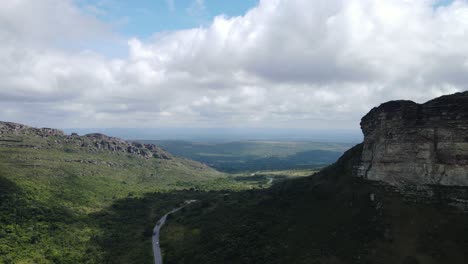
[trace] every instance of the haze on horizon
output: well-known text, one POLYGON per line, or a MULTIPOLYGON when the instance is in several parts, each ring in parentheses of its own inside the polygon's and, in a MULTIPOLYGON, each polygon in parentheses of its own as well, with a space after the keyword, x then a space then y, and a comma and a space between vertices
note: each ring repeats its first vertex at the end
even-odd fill
POLYGON ((196 142, 211 142, 215 143, 228 142, 251 141, 295 141, 322 142, 345 143, 357 143, 362 142, 363 136, 361 131, 348 129, 342 130, 335 129, 331 130, 316 129, 272 128, 170 128, 164 127, 162 128, 67 128, 63 131, 68 134, 76 133, 83 135, 93 133, 99 133, 128 140, 161 140, 168 141, 178 140, 196 142))
POLYGON ((440 95, 465 90, 468 79, 468 1, 404 0, 263 0, 224 5, 215 0, 145 0, 128 2, 116 0, 43 0, 39 1, 7 0, 0 7, 0 108, 0 120, 18 122, 36 126, 67 128, 169 128, 174 127, 207 128, 294 128, 308 130, 359 130, 359 119, 373 107, 388 100, 409 99, 420 103, 440 95))

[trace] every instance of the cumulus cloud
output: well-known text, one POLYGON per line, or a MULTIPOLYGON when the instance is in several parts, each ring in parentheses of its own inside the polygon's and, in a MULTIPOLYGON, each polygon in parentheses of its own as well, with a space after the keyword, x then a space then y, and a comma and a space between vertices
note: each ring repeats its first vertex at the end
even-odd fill
POLYGON ((115 33, 104 23, 83 13, 72 1, 46 0, 39 5, 32 1, 14 0, 0 10, 0 104, 3 110, 0 118, 41 125, 82 127, 111 126, 135 127, 182 126, 238 126, 330 128, 357 128, 361 116, 374 106, 391 99, 411 99, 421 102, 442 94, 463 90, 468 77, 468 4, 464 1, 455 1, 448 5, 439 5, 433 0, 395 0, 391 1, 363 0, 263 0, 243 16, 235 17, 217 16, 209 26, 156 34, 149 40, 134 38, 128 40, 128 57, 121 59, 106 58, 95 51, 68 49, 75 42, 95 41, 100 38, 111 39, 115 33))
POLYGON ((28 46, 32 48, 56 47, 59 46, 64 47, 74 42, 80 42, 96 38, 109 37, 111 34, 109 26, 95 18, 84 14, 80 9, 75 6, 73 0, 65 0, 61 1, 53 0, 34 1, 22 0, 3 1, 0 10, 0 38, 2 47, 7 44, 12 45, 28 46))

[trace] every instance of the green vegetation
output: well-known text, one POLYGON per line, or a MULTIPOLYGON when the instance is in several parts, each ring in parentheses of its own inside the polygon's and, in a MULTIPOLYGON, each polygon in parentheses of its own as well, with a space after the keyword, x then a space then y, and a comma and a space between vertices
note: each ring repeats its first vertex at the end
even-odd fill
POLYGON ((351 177, 362 151, 361 144, 349 150, 334 164, 318 172, 313 169, 255 171, 226 175, 195 162, 179 158, 167 160, 83 148, 66 142, 61 136, 42 138, 31 136, 11 136, 0 141, 0 263, 153 263, 151 244, 152 227, 160 217, 186 200, 198 200, 171 216, 162 230, 161 243, 165 263, 416 263, 466 263, 468 259, 468 214, 447 204, 447 196, 457 192, 468 196, 468 190, 464 188, 446 190, 440 186, 431 190, 431 199, 421 199, 396 193, 392 190, 351 177))
POLYGON ((247 171, 279 170, 321 168, 336 161, 342 154, 342 153, 353 145, 344 143, 293 142, 283 141, 247 141, 239 142, 217 143, 175 141, 149 141, 147 140, 142 142, 154 143, 166 149, 175 155, 202 162, 218 170, 231 173, 235 173, 247 171))
POLYGON ((202 201, 208 201, 214 197, 219 196, 221 192, 193 191, 188 190, 157 193, 150 193, 136 197, 128 197, 114 200, 110 205, 92 213, 82 213, 63 205, 61 201, 53 201, 49 203, 44 203, 34 199, 33 194, 25 192, 10 180, 0 177, 0 187, 2 191, 0 198, 1 225, 0 234, 0 263, 144 263, 152 263, 151 235, 153 226, 162 215, 186 200, 195 199, 202 201))
POLYGON ((260 171, 244 173, 239 173, 231 174, 227 176, 236 181, 251 185, 251 189, 257 188, 261 188, 270 187, 274 183, 285 180, 297 178, 302 177, 311 176, 319 171, 316 169, 299 169, 297 170, 284 170, 264 171, 260 171))
POLYGON ((229 176, 239 178, 251 177, 254 176, 263 177, 268 178, 266 177, 279 178, 289 178, 287 179, 293 178, 310 176, 318 172, 320 170, 316 169, 291 169, 289 170, 267 170, 259 171, 244 173, 234 173, 229 175, 229 176))
MULTIPOLYGON (((162 244, 166 256, 165 263, 368 263, 466 263, 468 259, 468 226, 468 214, 464 213, 458 208, 451 207, 444 198, 444 191, 434 189, 434 196, 430 199, 416 199, 410 195, 404 196, 382 186, 371 185, 367 182, 352 177, 351 173, 360 155, 361 146, 359 145, 349 151, 336 163, 312 177, 299 178, 281 182, 268 189, 260 189, 234 193, 206 201, 205 205, 195 204, 184 211, 174 215, 162 231, 162 244)), ((466 188, 458 191, 466 192, 466 188)))
MULTIPOLYGON (((221 192, 191 191, 174 191, 166 193, 150 193, 138 198, 126 198, 114 202, 112 206, 90 216, 98 225, 99 230, 103 233, 94 239, 95 244, 99 246, 100 252, 103 256, 100 259, 106 263, 119 263, 123 264, 132 263, 154 263, 151 241, 152 233, 153 228, 159 218, 165 213, 180 205, 183 201, 195 199, 202 201, 208 201, 214 197, 219 196, 221 192)), ((186 210, 184 207, 181 212, 186 210)))
MULTIPOLYGON (((1 134, 0 143, 0 263, 152 263, 151 240, 151 231, 156 221, 165 213, 184 201, 190 199, 196 199, 200 201, 189 208, 208 210, 222 201, 228 201, 229 197, 245 190, 253 190, 271 186, 273 181, 277 182, 292 177, 301 177, 313 174, 315 170, 258 171, 254 173, 241 173, 233 175, 227 175, 195 162, 181 158, 166 159, 146 158, 120 152, 114 152, 92 147, 84 147, 62 135, 43 137, 27 131, 22 134, 1 134)), ((92 141, 86 146, 93 146, 92 141)))
POLYGON ((163 214, 185 200, 202 191, 231 189, 240 190, 256 186, 233 180, 225 175, 193 161, 176 158, 170 160, 151 158, 147 159, 132 155, 102 150, 95 151, 83 148, 67 141, 64 136, 41 137, 30 134, 18 135, 12 134, 7 136, 3 135, 0 141, 0 263, 151 263, 151 249, 148 231, 163 214))

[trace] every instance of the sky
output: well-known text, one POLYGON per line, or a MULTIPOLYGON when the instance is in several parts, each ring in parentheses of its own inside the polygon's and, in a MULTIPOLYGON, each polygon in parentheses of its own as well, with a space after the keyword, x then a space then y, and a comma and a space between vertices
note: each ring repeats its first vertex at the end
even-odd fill
POLYGON ((358 130, 360 120, 371 108, 389 100, 406 99, 421 103, 438 96, 464 90, 468 81, 468 1, 404 0, 255 0, 235 1, 203 0, 145 0, 135 1, 113 0, 5 0, 0 7, 0 120, 18 122, 40 127, 77 128, 184 128, 285 128, 334 130, 345 129, 358 130))
POLYGON ((137 0, 133 1, 121 0, 78 0, 76 2, 79 8, 105 22, 116 26, 119 33, 126 37, 131 37, 148 38, 158 32, 172 31, 192 28, 197 27, 207 27, 215 16, 220 15, 225 15, 230 17, 243 15, 244 13, 258 4, 258 0, 246 0, 238 1, 232 0, 228 1, 212 0, 137 0))

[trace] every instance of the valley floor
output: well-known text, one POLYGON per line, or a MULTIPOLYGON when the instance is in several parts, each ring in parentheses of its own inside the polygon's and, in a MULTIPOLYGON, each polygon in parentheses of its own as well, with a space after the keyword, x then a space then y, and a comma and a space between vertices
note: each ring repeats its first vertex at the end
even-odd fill
POLYGON ((422 199, 400 194, 387 187, 373 184, 353 177, 352 173, 361 155, 362 146, 358 145, 345 153, 338 162, 317 172, 312 169, 273 171, 253 171, 229 175, 215 171, 199 163, 178 158, 169 159, 145 159, 125 154, 117 155, 103 151, 85 151, 74 145, 53 143, 61 138, 47 138, 28 137, 20 139, 9 139, 0 144, 0 263, 37 263, 41 264, 56 263, 123 263, 154 263, 152 248, 153 227, 160 218, 187 200, 198 200, 168 216, 166 225, 160 231, 160 245, 165 264, 178 263, 228 263, 392 263, 468 263, 468 214, 452 205, 446 194, 457 192, 468 197, 468 189, 462 188, 455 190, 433 189, 431 199, 422 199))

